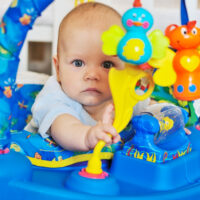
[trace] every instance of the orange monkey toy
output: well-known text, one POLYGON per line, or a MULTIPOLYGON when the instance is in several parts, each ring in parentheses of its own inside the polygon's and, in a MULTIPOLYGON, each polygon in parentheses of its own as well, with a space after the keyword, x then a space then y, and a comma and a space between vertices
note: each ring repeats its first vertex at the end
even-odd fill
POLYGON ((178 51, 176 53, 173 60, 173 68, 176 73, 177 77, 174 85, 174 95, 177 99, 191 101, 200 98, 200 55, 198 51, 198 47, 200 44, 200 29, 196 27, 196 21, 191 21, 186 25, 179 26, 174 24, 168 26, 165 31, 165 35, 169 38, 171 47, 178 51))

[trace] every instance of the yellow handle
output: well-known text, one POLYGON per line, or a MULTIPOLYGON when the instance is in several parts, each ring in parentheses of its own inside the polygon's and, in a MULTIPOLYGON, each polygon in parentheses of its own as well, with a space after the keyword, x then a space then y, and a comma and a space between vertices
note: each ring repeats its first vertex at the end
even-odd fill
POLYGON ((102 150, 106 143, 102 140, 100 140, 95 147, 93 152, 92 156, 88 162, 88 164, 86 168, 86 172, 93 174, 101 174, 103 172, 102 169, 102 163, 100 157, 101 150, 102 150))
MULTIPOLYGON (((127 63, 124 70, 117 70, 112 68, 109 73, 109 82, 112 95, 115 108, 115 118, 113 124, 114 128, 116 129, 119 134, 122 130, 126 127, 130 120, 132 116, 133 112, 133 108, 138 102, 147 98, 152 92, 154 88, 154 84, 151 75, 143 71, 136 66, 128 64, 127 63), (149 86, 148 91, 141 95, 137 94, 135 88, 136 90, 136 85, 138 81, 146 77, 149 81, 149 86)), ((86 169, 87 172, 93 174, 101 174, 102 172, 100 154, 102 150, 106 143, 104 141, 100 140, 95 147, 91 158, 88 162, 88 165, 86 169)))

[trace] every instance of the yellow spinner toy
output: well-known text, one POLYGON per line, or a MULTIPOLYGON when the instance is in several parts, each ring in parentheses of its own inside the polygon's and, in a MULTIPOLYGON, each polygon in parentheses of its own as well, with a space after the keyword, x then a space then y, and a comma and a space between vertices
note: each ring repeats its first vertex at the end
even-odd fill
MULTIPOLYGON (((109 73, 109 82, 113 99, 115 110, 115 117, 113 125, 119 134, 122 130, 126 127, 130 120, 132 116, 133 112, 133 108, 138 102, 143 100, 149 97, 152 92, 154 88, 154 84, 152 78, 152 77, 149 73, 145 72, 134 65, 126 64, 124 70, 117 70, 114 68, 111 69, 109 73), (136 87, 137 82, 146 77, 149 81, 149 88, 145 93, 141 95, 137 94, 136 87)), ((104 141, 100 140, 94 149, 93 154, 91 158, 88 162, 88 165, 85 171, 90 174, 101 174, 102 172, 100 154, 102 149, 105 145, 104 141)))

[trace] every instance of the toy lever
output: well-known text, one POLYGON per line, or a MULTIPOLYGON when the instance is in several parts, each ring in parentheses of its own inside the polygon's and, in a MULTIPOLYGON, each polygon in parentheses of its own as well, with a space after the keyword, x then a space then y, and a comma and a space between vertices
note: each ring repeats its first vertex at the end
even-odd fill
MULTIPOLYGON (((121 70, 117 70, 114 68, 111 69, 109 73, 109 82, 112 95, 115 108, 115 117, 113 125, 119 134, 122 130, 126 127, 130 120, 132 116, 133 112, 133 108, 138 102, 143 100, 147 98, 152 92, 154 88, 154 84, 151 75, 143 71, 134 65, 126 64, 125 69, 121 70), (148 78, 149 82, 149 88, 144 94, 140 95, 136 93, 136 83, 143 78, 148 78)), ((101 161, 100 154, 102 149, 106 144, 104 141, 100 140, 95 147, 91 158, 88 162, 88 165, 85 171, 91 174, 100 174, 103 172, 101 166, 101 161)))

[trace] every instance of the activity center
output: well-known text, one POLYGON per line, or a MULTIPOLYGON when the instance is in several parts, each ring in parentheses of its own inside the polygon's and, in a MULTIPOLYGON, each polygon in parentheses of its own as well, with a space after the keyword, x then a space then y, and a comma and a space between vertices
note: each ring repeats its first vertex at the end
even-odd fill
POLYGON ((115 115, 113 125, 122 138, 119 143, 105 146, 105 142, 100 140, 94 149, 88 152, 74 152, 63 149, 50 137, 44 139, 39 134, 25 131, 24 128, 31 118, 31 107, 37 94, 42 88, 43 84, 21 84, 16 81, 17 72, 20 61, 19 57, 28 32, 32 29, 35 21, 54 0, 13 0, 1 20, 0 25, 0 200, 47 200, 104 199, 129 200, 172 199, 177 200, 200 199, 200 80, 200 30, 196 20, 190 20, 186 0, 180 0, 180 24, 164 24, 165 32, 158 29, 152 30, 155 15, 142 6, 143 0, 135 0, 130 4, 130 8, 123 13, 122 20, 124 30, 115 24, 102 34, 102 51, 107 55, 116 55, 125 63, 125 67, 122 71, 112 68, 109 72, 109 82, 114 103, 115 115), (143 113, 133 116, 134 107, 138 102, 150 97, 163 105, 159 110, 154 111, 154 107, 143 113), (189 135, 185 128, 191 132, 189 135))

